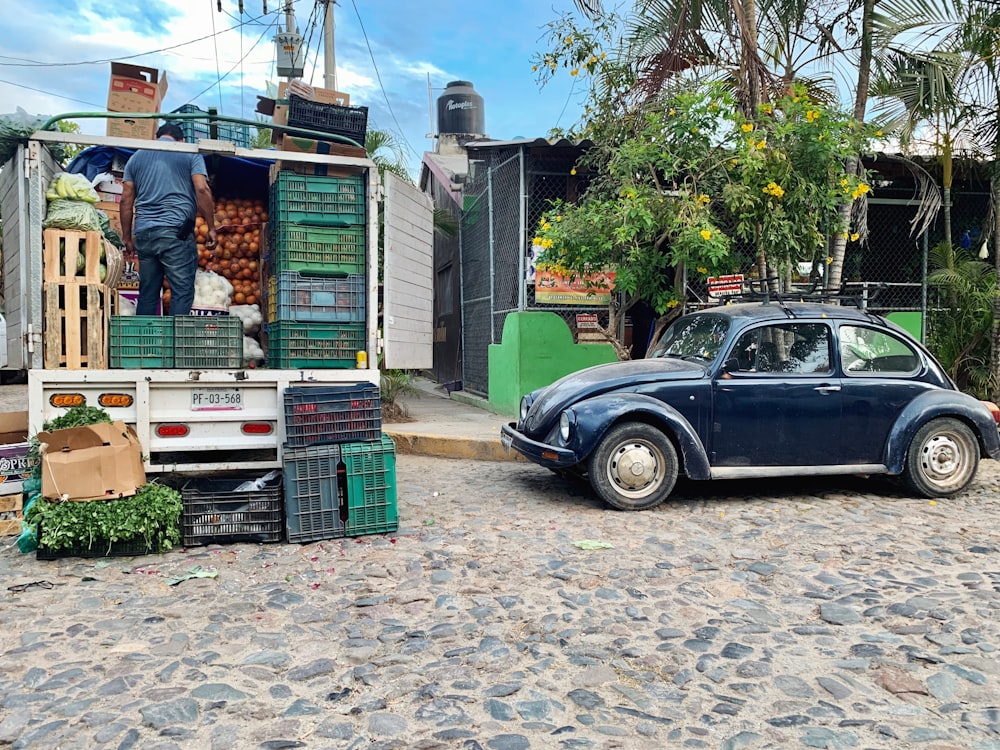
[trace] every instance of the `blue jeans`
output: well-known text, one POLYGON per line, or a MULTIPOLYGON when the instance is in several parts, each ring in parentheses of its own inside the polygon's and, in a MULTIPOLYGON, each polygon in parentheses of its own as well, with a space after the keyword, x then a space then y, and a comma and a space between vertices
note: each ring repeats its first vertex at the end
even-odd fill
POLYGON ((193 232, 183 239, 177 239, 178 228, 173 227, 157 227, 135 232, 135 243, 139 266, 139 293, 136 315, 155 315, 164 277, 169 281, 171 293, 169 311, 171 316, 189 315, 194 299, 194 284, 198 263, 198 254, 193 232))

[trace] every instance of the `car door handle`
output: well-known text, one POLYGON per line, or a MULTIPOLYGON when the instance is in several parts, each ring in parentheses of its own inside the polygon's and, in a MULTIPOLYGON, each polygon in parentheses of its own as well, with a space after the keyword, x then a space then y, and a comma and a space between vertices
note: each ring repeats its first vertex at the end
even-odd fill
POLYGON ((841 391, 841 385, 824 385, 822 386, 818 386, 813 390, 823 393, 837 392, 841 391))

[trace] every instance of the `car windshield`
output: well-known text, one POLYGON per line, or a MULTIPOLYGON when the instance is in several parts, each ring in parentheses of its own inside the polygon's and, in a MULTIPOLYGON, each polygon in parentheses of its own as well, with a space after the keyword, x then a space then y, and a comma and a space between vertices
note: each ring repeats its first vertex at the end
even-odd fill
POLYGON ((647 355, 649 358, 662 357, 694 358, 702 360, 713 360, 718 356, 723 341, 731 325, 731 319, 727 316, 708 313, 701 313, 682 317, 669 326, 647 355))

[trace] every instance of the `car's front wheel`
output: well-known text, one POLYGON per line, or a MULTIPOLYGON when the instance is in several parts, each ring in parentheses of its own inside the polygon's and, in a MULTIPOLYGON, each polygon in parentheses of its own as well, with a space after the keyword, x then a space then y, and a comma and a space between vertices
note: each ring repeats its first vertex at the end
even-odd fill
POLYGON ((645 510, 657 506, 667 498, 674 487, 678 474, 678 458, 673 444, 663 432, 646 423, 622 423, 610 429, 589 459, 588 474, 590 482, 596 493, 608 504, 620 510, 645 510))
POLYGON ((939 418, 930 421, 919 430, 912 441, 907 456, 905 478, 909 488, 926 497, 942 497, 954 494, 966 488, 976 474, 980 457, 978 441, 972 431, 965 423, 953 418, 939 418))

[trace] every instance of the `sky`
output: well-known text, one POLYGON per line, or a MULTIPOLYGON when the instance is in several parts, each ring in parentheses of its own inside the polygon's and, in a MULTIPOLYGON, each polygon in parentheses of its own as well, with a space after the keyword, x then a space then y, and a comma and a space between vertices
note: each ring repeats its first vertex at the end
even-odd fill
MULTIPOLYGON (((146 0, 132 3, 103 0, 30 0, 7 12, 0 33, 0 116, 22 109, 32 116, 105 110, 111 60, 166 70, 169 85, 162 108, 166 113, 186 104, 217 108, 221 114, 256 120, 257 95, 265 95, 268 83, 277 84, 274 35, 285 27, 284 0, 243 0, 243 14, 238 0, 146 0)), ((495 3, 467 3, 445 0, 336 0, 334 7, 336 88, 351 95, 351 104, 369 107, 368 126, 390 131, 405 145, 407 163, 415 177, 423 152, 432 150, 430 112, 436 117, 436 101, 450 80, 468 80, 483 98, 487 133, 493 139, 546 137, 552 127, 573 125, 580 116, 584 95, 565 71, 541 88, 532 71, 532 54, 547 49, 547 24, 573 8, 572 0, 507 0, 495 3)), ((296 26, 309 46, 303 78, 317 86, 324 86, 322 23, 311 24, 315 0, 294 0, 296 26)), ((84 133, 104 134, 105 119, 78 121, 84 133)))

